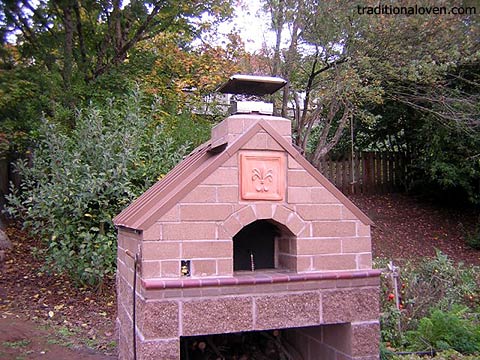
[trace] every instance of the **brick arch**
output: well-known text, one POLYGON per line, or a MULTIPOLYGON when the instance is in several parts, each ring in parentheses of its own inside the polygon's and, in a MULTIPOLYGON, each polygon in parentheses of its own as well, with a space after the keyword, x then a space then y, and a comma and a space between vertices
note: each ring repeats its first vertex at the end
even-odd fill
POLYGON ((232 239, 241 229, 257 220, 264 220, 271 219, 284 226, 296 237, 302 232, 306 225, 306 221, 302 218, 293 210, 283 205, 272 203, 262 203, 258 204, 252 204, 246 205, 234 212, 223 222, 219 224, 220 229, 219 236, 225 237, 225 239, 232 239))

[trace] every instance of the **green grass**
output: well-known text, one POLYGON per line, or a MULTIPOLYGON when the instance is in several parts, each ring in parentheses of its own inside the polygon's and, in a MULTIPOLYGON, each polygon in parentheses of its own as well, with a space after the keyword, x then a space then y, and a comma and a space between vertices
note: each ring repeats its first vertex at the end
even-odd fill
POLYGON ((54 345, 58 345, 66 347, 70 347, 74 344, 73 343, 65 339, 52 338, 48 338, 47 340, 47 344, 54 345))
POLYGON ((34 352, 31 350, 29 350, 25 352, 20 355, 17 355, 15 358, 15 360, 26 360, 30 358, 30 355, 34 352))
POLYGON ((30 340, 24 339, 22 340, 10 342, 5 342, 1 345, 8 348, 22 348, 28 346, 31 342, 30 340))
POLYGON ((48 345, 49 344, 60 345, 60 346, 69 347, 69 348, 73 346, 73 341, 71 341, 71 338, 77 334, 79 332, 74 329, 70 329, 64 326, 58 328, 54 328, 55 333, 49 336, 47 340, 48 345))
POLYGON ((96 348, 98 345, 100 340, 96 339, 87 338, 83 340, 83 343, 88 347, 92 349, 96 348))

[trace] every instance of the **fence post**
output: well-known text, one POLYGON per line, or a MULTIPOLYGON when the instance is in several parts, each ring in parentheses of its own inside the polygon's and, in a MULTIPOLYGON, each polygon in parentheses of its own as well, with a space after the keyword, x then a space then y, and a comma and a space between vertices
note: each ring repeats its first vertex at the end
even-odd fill
POLYGON ((366 154, 366 193, 370 193, 374 192, 375 184, 375 172, 374 168, 375 164, 374 154, 373 152, 369 152, 367 153, 366 154))
POLYGON ((389 191, 393 191, 395 187, 394 182, 393 169, 393 165, 394 161, 395 153, 389 152, 388 155, 387 162, 388 182, 388 189, 389 191))
POLYGON ((357 152, 359 153, 355 153, 355 162, 354 160, 355 168, 355 176, 354 193, 360 193, 361 191, 361 180, 360 175, 361 171, 360 167, 361 161, 361 152, 357 152))
POLYGON ((375 180, 374 193, 381 193, 382 182, 381 175, 381 154, 378 152, 374 152, 375 164, 374 170, 375 172, 375 180))

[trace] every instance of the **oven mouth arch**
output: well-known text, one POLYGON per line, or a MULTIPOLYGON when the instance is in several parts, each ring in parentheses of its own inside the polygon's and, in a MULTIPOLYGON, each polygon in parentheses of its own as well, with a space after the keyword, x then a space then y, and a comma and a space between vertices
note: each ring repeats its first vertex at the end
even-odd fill
POLYGON ((289 253, 292 248, 292 241, 295 241, 296 237, 286 226, 272 219, 259 219, 248 224, 238 231, 233 237, 233 269, 235 272, 240 271, 251 271, 271 269, 288 268, 288 264, 284 260, 285 256, 294 255, 289 253))

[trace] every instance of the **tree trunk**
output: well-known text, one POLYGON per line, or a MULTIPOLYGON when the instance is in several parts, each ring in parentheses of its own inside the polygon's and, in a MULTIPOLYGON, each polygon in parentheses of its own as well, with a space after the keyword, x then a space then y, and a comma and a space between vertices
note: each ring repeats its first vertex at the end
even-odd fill
POLYGON ((112 21, 113 31, 112 31, 114 38, 114 43, 115 53, 118 54, 122 48, 124 44, 123 37, 121 18, 120 0, 117 0, 113 1, 112 21))
POLYGON ((63 20, 65 32, 64 49, 64 63, 63 72, 64 88, 69 91, 71 88, 72 71, 73 53, 73 29, 72 8, 68 4, 63 7, 63 20))
POLYGON ((80 58, 78 62, 80 71, 83 75, 84 79, 86 83, 90 80, 89 79, 87 64, 87 55, 84 38, 82 22, 80 8, 79 0, 75 0, 73 5, 75 14, 76 22, 76 28, 80 50, 80 58))
POLYGON ((288 51, 286 56, 284 68, 284 72, 283 77, 288 81, 285 87, 283 93, 282 106, 281 117, 288 117, 288 104, 290 92, 290 78, 293 71, 293 68, 297 51, 298 42, 299 36, 299 32, 301 28, 300 17, 303 11, 303 1, 301 0, 297 4, 296 15, 293 21, 292 28, 292 33, 291 40, 288 51))
POLYGON ((341 118, 338 123, 338 126, 332 138, 328 141, 328 137, 334 119, 340 109, 339 103, 331 105, 330 109, 327 117, 325 126, 322 131, 314 153, 311 160, 312 164, 317 167, 322 159, 327 155, 338 142, 352 114, 352 110, 349 104, 343 104, 343 113, 341 118))
POLYGON ((275 33, 276 41, 274 51, 272 70, 272 76, 278 76, 280 73, 280 66, 281 62, 280 55, 280 51, 282 35, 283 28, 285 21, 285 11, 284 4, 283 0, 278 1, 278 9, 275 9, 273 4, 270 4, 270 8, 272 20, 272 26, 275 33))
MULTIPOLYGON (((64 61, 62 74, 63 80, 65 100, 64 101, 64 105, 70 109, 74 109, 75 104, 72 92, 72 82, 73 60, 73 34, 74 30, 72 13, 73 7, 70 1, 62 3, 63 21, 65 34, 64 43, 64 61)), ((72 118, 70 125, 73 128, 75 125, 72 118)))

